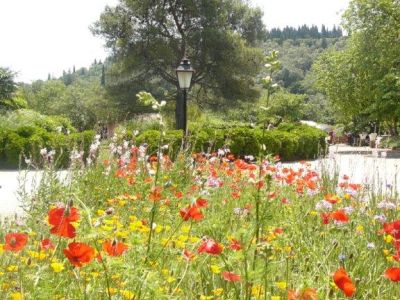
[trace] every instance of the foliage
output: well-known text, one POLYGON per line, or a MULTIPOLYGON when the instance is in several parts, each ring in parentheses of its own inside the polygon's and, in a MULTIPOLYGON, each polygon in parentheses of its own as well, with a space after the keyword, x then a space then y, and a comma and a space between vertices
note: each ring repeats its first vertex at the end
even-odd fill
MULTIPOLYGON (((262 145, 265 145, 267 153, 281 156, 283 160, 306 159, 313 159, 325 153, 325 133, 317 129, 304 125, 295 124, 290 127, 281 127, 277 129, 269 131, 264 131, 259 128, 241 127, 233 126, 225 128, 216 128, 205 126, 192 132, 189 138, 192 151, 197 152, 203 152, 216 151, 221 148, 225 147, 229 148, 232 154, 242 157, 249 155, 258 156, 262 145)), ((176 154, 181 146, 183 135, 182 131, 167 131, 164 137, 160 141, 160 131, 154 130, 148 130, 139 134, 134 140, 138 143, 144 143, 148 144, 150 153, 154 153, 162 141, 162 145, 168 144, 172 154, 176 154)))
POLYGON ((398 109, 400 101, 399 86, 399 65, 400 49, 394 41, 398 39, 398 29, 400 25, 400 3, 395 0, 352 0, 344 17, 345 27, 351 35, 346 49, 341 51, 331 51, 322 56, 315 65, 314 69, 318 77, 317 84, 320 89, 325 92, 343 116, 354 122, 362 114, 364 121, 375 121, 388 124, 393 135, 397 135, 400 113, 398 109))
POLYGON ((175 97, 178 85, 175 70, 183 56, 189 57, 196 71, 192 80, 193 85, 197 86, 203 96, 211 93, 214 97, 233 101, 239 99, 251 100, 257 97, 258 93, 254 86, 254 79, 259 70, 263 60, 262 51, 254 46, 266 36, 260 9, 250 8, 243 0, 193 1, 122 1, 115 7, 107 7, 97 23, 93 27, 93 32, 105 38, 107 47, 112 51, 112 66, 108 73, 110 78, 109 91, 118 95, 119 101, 123 101, 122 105, 128 110, 135 106, 133 97, 135 89, 148 90, 158 98, 166 93, 175 97))
POLYGON ((72 133, 68 135, 57 132, 49 132, 40 127, 22 126, 15 130, 0 127, 0 168, 10 168, 14 169, 20 167, 24 168, 28 165, 32 164, 43 168, 43 155, 40 150, 46 149, 46 152, 55 151, 51 158, 54 161, 57 168, 64 168, 68 167, 70 160, 70 154, 73 149, 79 150, 83 150, 88 154, 89 147, 94 137, 94 131, 87 131, 79 133, 72 133), (26 159, 30 160, 27 163, 26 159))
MULTIPOLYGON (((0 101, 12 98, 13 95, 16 90, 16 85, 14 81, 15 73, 10 70, 7 68, 1 68, 0 66, 0 101)), ((0 104, 2 103, 1 101, 0 104)))
POLYGON ((13 130, 18 130, 19 127, 23 127, 27 126, 32 127, 39 127, 47 131, 52 132, 56 132, 61 131, 65 133, 69 132, 72 133, 76 131, 76 130, 72 125, 70 120, 64 117, 60 116, 51 116, 43 115, 35 111, 26 109, 20 109, 5 114, 0 116, 0 127, 13 130))
POLYGON ((400 138, 398 137, 386 137, 381 140, 379 147, 384 148, 396 149, 399 150, 400 148, 400 138))
POLYGON ((114 122, 122 115, 111 101, 100 81, 96 78, 89 77, 85 78, 77 77, 67 85, 61 80, 37 81, 29 85, 24 85, 24 93, 31 108, 32 108, 43 114, 52 115, 60 115, 69 118, 72 122, 73 126, 79 130, 92 129, 99 123, 103 123, 114 122))
POLYGON ((295 40, 298 39, 304 39, 335 38, 339 38, 343 36, 342 28, 334 26, 331 30, 324 25, 322 25, 320 31, 316 25, 309 26, 305 24, 296 28, 290 26, 286 26, 283 28, 273 28, 267 32, 270 39, 277 39, 281 41, 291 39, 295 40))

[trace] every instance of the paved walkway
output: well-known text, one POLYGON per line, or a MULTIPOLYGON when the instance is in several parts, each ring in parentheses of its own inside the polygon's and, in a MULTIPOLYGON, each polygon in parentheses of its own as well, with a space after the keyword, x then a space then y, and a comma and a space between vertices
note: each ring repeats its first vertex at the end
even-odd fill
MULTIPOLYGON (((388 192, 392 187, 400 191, 400 158, 391 158, 382 156, 383 150, 378 153, 373 153, 371 148, 365 147, 349 147, 348 146, 332 146, 330 150, 330 154, 328 158, 311 162, 314 168, 320 171, 324 169, 333 174, 333 172, 338 172, 339 176, 348 175, 353 183, 369 184, 373 190, 380 192, 388 192)), ((17 192, 20 186, 25 186, 27 193, 37 188, 42 172, 29 172, 23 182, 17 180, 21 177, 17 171, 0 171, 0 215, 11 215, 15 213, 21 213, 19 198, 17 192)), ((63 172, 64 176, 68 173, 63 172)), ((297 165, 295 163, 289 165, 297 165)))

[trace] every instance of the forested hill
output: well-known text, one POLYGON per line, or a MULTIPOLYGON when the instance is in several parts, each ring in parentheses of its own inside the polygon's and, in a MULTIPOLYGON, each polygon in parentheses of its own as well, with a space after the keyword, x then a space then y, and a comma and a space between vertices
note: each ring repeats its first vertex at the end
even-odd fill
POLYGON ((335 114, 326 96, 315 89, 315 75, 312 71, 312 66, 321 54, 331 48, 341 50, 345 48, 347 43, 347 37, 343 35, 342 29, 338 27, 334 27, 330 30, 323 25, 319 31, 317 26, 313 26, 309 27, 305 25, 296 29, 291 27, 286 27, 282 29, 271 29, 268 33, 269 37, 263 46, 266 53, 276 50, 279 51, 279 60, 281 64, 280 70, 275 73, 273 77, 276 82, 289 93, 285 95, 290 99, 290 94, 295 94, 300 96, 304 99, 303 118, 325 123, 335 123, 335 114))
POLYGON ((311 38, 315 39, 324 38, 339 38, 343 36, 343 32, 341 28, 334 25, 332 29, 327 28, 325 25, 321 25, 321 30, 315 25, 310 26, 306 25, 296 27, 287 26, 282 29, 280 28, 273 28, 268 31, 267 35, 269 39, 277 39, 281 40, 294 39, 306 39, 311 38))

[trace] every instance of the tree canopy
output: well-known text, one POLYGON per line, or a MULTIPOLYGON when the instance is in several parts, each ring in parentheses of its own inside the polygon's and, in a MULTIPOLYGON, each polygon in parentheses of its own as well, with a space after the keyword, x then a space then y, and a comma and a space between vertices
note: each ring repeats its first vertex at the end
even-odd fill
POLYGON ((178 85, 175 70, 182 58, 187 55, 196 71, 192 80, 197 90, 197 95, 211 93, 216 97, 231 100, 244 99, 248 100, 256 98, 259 94, 254 87, 254 80, 260 69, 264 58, 262 50, 256 47, 259 41, 265 39, 266 33, 262 20, 261 9, 249 7, 245 0, 121 0, 116 7, 107 7, 92 29, 95 34, 104 37, 107 46, 111 51, 113 65, 109 73, 111 79, 110 88, 120 92, 126 90, 128 104, 132 105, 133 97, 132 86, 149 82, 151 93, 158 95, 152 89, 162 86, 164 91, 176 92, 178 85))
POLYGON ((350 121, 365 122, 376 122, 386 125, 393 134, 397 134, 397 128, 400 116, 400 48, 397 44, 400 40, 400 0, 352 0, 349 7, 344 16, 345 29, 349 32, 350 36, 348 47, 342 51, 329 51, 321 57, 314 67, 318 78, 317 82, 319 86, 329 97, 337 109, 350 121))

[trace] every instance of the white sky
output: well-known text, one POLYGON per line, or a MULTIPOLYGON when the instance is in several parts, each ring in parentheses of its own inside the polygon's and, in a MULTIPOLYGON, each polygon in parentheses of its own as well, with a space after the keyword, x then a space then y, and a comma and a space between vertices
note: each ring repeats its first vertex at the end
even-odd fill
MULTIPOLYGON (((96 59, 104 59, 107 55, 103 47, 103 41, 99 38, 93 36, 88 28, 93 22, 97 20, 106 5, 115 5, 118 0, 0 0, 0 66, 10 68, 18 73, 17 80, 27 82, 38 79, 46 79, 49 73, 55 76, 60 76, 63 70, 73 69, 74 64, 77 68, 88 67, 96 59)), ((340 17, 343 11, 347 7, 349 0, 250 0, 253 4, 262 8, 265 14, 264 21, 268 28, 274 27, 295 26, 306 24, 310 25, 314 24, 319 26, 326 23, 329 27, 340 24, 340 17)))

